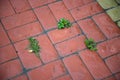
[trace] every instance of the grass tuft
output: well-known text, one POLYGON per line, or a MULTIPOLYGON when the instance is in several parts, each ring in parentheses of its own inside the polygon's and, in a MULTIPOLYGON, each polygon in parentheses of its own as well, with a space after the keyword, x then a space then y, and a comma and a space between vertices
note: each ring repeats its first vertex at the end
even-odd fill
POLYGON ((86 47, 89 49, 93 51, 97 51, 96 45, 95 41, 91 38, 90 39, 86 39, 85 42, 86 47))
POLYGON ((62 29, 71 27, 72 25, 69 20, 65 19, 66 18, 61 18, 58 23, 58 29, 62 29))
POLYGON ((38 44, 39 42, 35 39, 32 37, 31 37, 28 39, 30 44, 29 45, 29 52, 33 52, 38 58, 39 56, 40 48, 38 44))

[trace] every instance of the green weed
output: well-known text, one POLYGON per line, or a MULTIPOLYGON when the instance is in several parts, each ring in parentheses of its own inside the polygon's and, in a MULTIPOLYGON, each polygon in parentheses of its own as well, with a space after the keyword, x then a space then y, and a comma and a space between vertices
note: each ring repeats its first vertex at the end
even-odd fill
POLYGON ((58 29, 64 29, 66 27, 67 28, 72 26, 72 25, 69 20, 62 18, 61 18, 58 23, 58 29))
POLYGON ((40 48, 38 44, 38 41, 32 37, 31 37, 28 39, 30 44, 29 45, 29 52, 31 52, 35 53, 36 56, 39 57, 40 48))
POLYGON ((85 46, 86 44, 87 48, 93 51, 97 51, 96 45, 95 41, 91 38, 90 39, 86 39, 85 42, 85 46))

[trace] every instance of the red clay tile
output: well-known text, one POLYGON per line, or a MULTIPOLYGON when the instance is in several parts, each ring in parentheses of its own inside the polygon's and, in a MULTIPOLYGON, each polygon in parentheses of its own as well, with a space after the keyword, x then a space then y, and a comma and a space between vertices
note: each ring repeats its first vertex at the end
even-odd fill
POLYGON ((53 43, 55 43, 65 40, 74 36, 81 33, 80 29, 79 29, 77 24, 73 24, 72 27, 60 30, 57 29, 52 31, 48 32, 48 34, 53 43))
POLYGON ((10 0, 16 12, 21 12, 27 10, 31 8, 27 0, 10 0))
POLYGON ((80 7, 76 8, 72 10, 71 11, 72 14, 75 19, 75 20, 79 20, 80 19, 85 18, 92 15, 103 11, 102 9, 97 2, 92 2, 94 3, 91 3, 87 5, 80 7))
POLYGON ((35 22, 33 23, 32 23, 19 27, 8 31, 8 33, 13 42, 21 40, 27 38, 31 36, 36 35, 42 32, 42 29, 40 24, 38 23, 40 22, 35 22))
POLYGON ((58 44, 56 44, 56 48, 61 56, 65 56, 73 53, 79 50, 81 50, 85 48, 85 44, 84 43, 85 37, 83 36, 78 36, 80 37, 76 37, 72 39, 68 40, 58 44))
POLYGON ((33 8, 40 6, 42 6, 49 3, 56 1, 54 0, 28 0, 33 8))
POLYGON ((3 28, 2 27, 1 23, 0 26, 0 37, 1 35, 0 42, 0 46, 3 46, 10 43, 10 42, 7 35, 6 34, 3 28))
POLYGON ((63 0, 67 8, 70 9, 84 5, 83 0, 63 0))
POLYGON ((72 23, 73 21, 73 19, 71 15, 65 6, 63 2, 60 1, 55 3, 49 5, 49 6, 57 20, 62 19, 60 18, 65 18, 71 21, 72 23))
POLYGON ((120 30, 117 26, 110 18, 107 14, 103 13, 95 16, 93 16, 93 18, 94 20, 100 28, 104 34, 105 34, 107 38, 112 38, 116 36, 120 35, 120 30))
POLYGON ((39 58, 34 55, 36 54, 32 53, 29 53, 27 47, 28 49, 29 44, 28 40, 24 40, 24 41, 19 42, 15 44, 15 47, 18 52, 18 54, 25 68, 31 68, 39 66, 42 64, 39 58))
POLYGON ((82 0, 84 4, 87 4, 93 1, 96 1, 94 0, 82 0))
POLYGON ((21 73, 22 72, 22 68, 20 62, 18 60, 14 60, 9 62, 8 62, 1 65, 0 68, 0 79, 2 80, 6 80, 11 77, 16 76, 16 75, 21 73))
POLYGON ((34 10, 37 15, 38 18, 41 23, 45 29, 45 30, 53 28, 55 28, 57 24, 55 19, 52 13, 48 7, 46 6, 38 8, 37 8, 34 10))
POLYGON ((102 58, 104 58, 110 56, 119 52, 120 52, 120 43, 119 45, 120 38, 115 38, 111 40, 108 40, 108 41, 98 44, 97 48, 98 46, 98 52, 102 58))
POLYGON ((91 19, 85 19, 87 20, 82 20, 79 22, 78 22, 83 31, 88 38, 92 38, 96 41, 98 42, 99 41, 105 40, 105 36, 103 34, 96 25, 91 19))
POLYGON ((41 46, 40 54, 41 58, 43 61, 43 62, 47 63, 45 62, 49 62, 53 60, 57 59, 58 56, 56 50, 55 49, 46 35, 40 35, 42 36, 38 36, 37 39, 39 42, 40 48, 41 46))
POLYGON ((56 77, 57 77, 66 73, 63 65, 61 62, 62 61, 57 61, 50 63, 45 65, 45 66, 40 67, 29 72, 28 71, 28 75, 30 79, 31 80, 51 80, 56 77))
POLYGON ((17 57, 16 53, 12 45, 10 45, 0 48, 0 63, 4 62, 17 57))
POLYGON ((22 75, 20 76, 19 76, 11 80, 28 80, 27 76, 26 75, 22 75))
POLYGON ((65 4, 68 9, 73 9, 73 8, 81 6, 90 2, 95 1, 93 0, 63 0, 65 4))
POLYGON ((16 26, 20 26, 27 23, 32 22, 36 20, 36 16, 34 14, 31 10, 18 14, 16 14, 12 16, 7 17, 2 19, 2 23, 3 23, 6 29, 10 29, 16 27, 16 26))
POLYGON ((60 77, 55 80, 71 80, 73 79, 69 76, 71 75, 67 75, 60 77))
POLYGON ((113 73, 120 72, 120 58, 119 60, 120 56, 114 55, 116 56, 113 56, 109 58, 108 57, 105 61, 107 65, 113 73))
POLYGON ((75 56, 71 56, 63 59, 63 60, 65 64, 73 79, 74 80, 93 80, 92 76, 90 74, 87 70, 84 65, 80 59, 77 55, 73 55, 75 56))
POLYGON ((120 73, 119 73, 115 75, 116 79, 119 80, 120 80, 120 73))
POLYGON ((0 18, 3 17, 9 16, 14 14, 15 13, 13 9, 12 8, 11 4, 10 4, 9 0, 0 0, 0 18))
POLYGON ((80 54, 81 57, 83 61, 86 65, 89 70, 95 79, 95 80, 99 80, 111 75, 110 71, 109 70, 106 66, 102 60, 97 54, 96 52, 88 51, 90 50, 87 50, 80 52, 79 56, 80 54))
POLYGON ((113 77, 108 77, 110 78, 102 79, 105 80, 117 80, 113 77))
POLYGON ((72 80, 70 76, 71 75, 67 75, 63 76, 59 78, 55 79, 58 80, 72 80))

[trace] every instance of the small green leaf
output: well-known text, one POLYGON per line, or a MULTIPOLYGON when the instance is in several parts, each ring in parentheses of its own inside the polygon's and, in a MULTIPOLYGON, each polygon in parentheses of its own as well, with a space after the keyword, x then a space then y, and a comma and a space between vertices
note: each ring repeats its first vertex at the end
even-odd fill
POLYGON ((67 20, 63 18, 61 18, 58 23, 58 29, 64 29, 66 27, 67 28, 72 26, 72 25, 69 20, 67 20))
POLYGON ((86 39, 85 42, 86 47, 91 50, 94 51, 96 51, 97 50, 95 41, 91 38, 90 39, 86 39))
POLYGON ((39 42, 35 39, 32 37, 31 37, 28 39, 30 44, 29 45, 29 52, 31 52, 35 53, 36 56, 39 57, 40 48, 38 44, 39 42))

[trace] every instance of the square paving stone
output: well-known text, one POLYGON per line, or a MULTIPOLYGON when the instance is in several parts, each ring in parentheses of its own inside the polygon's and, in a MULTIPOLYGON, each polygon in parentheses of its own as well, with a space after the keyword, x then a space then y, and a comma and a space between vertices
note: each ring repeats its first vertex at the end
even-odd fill
POLYGON ((111 8, 117 6, 117 4, 115 0, 98 0, 98 3, 105 9, 111 8))
POLYGON ((109 10, 108 9, 107 13, 112 19, 114 21, 120 20, 120 6, 117 7, 109 10))

